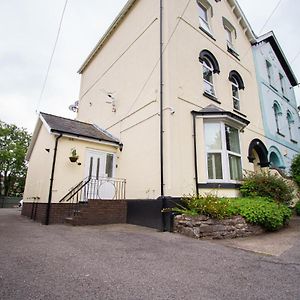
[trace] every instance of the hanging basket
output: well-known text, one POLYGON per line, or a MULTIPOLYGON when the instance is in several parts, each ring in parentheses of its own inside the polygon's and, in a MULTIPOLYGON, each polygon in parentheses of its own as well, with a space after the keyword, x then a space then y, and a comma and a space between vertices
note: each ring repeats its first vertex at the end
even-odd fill
POLYGON ((72 163, 77 161, 78 160, 78 156, 73 156, 69 157, 69 158, 72 163))

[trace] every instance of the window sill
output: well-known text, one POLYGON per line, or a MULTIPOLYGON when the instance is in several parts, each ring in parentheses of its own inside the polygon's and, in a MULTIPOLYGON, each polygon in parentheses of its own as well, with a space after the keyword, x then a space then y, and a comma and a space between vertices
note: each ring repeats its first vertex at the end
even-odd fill
POLYGON ((290 139, 291 142, 295 144, 299 144, 298 143, 296 140, 290 139))
POLYGON ((279 91, 270 83, 270 87, 277 92, 279 91))
POLYGON ((212 39, 213 41, 217 41, 216 40, 211 33, 206 30, 202 27, 200 25, 199 29, 212 39))
POLYGON ((210 182, 206 183, 198 183, 198 187, 199 189, 204 188, 212 188, 217 189, 215 188, 230 189, 239 189, 241 185, 240 183, 233 183, 219 182, 221 183, 215 182, 210 182))
POLYGON ((212 100, 217 103, 220 104, 222 103, 214 96, 206 92, 204 92, 203 95, 204 96, 210 99, 211 100, 212 100))
POLYGON ((247 116, 239 111, 240 110, 233 109, 234 112, 246 118, 247 118, 247 116))
POLYGON ((284 133, 283 135, 279 130, 277 130, 277 134, 283 137, 285 137, 284 133))
POLYGON ((290 101, 284 94, 283 97, 286 101, 290 102, 290 101))
POLYGON ((228 46, 227 44, 227 52, 228 52, 232 55, 238 60, 240 61, 239 56, 239 54, 233 49, 229 47, 228 46))

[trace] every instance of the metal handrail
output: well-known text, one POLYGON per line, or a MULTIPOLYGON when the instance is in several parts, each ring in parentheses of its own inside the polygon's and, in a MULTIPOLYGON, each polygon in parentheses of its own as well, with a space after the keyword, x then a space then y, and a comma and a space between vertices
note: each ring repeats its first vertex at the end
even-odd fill
POLYGON ((111 200, 121 200, 125 199, 125 191, 126 181, 125 179, 121 179, 106 177, 87 177, 81 181, 70 190, 59 202, 69 203, 69 216, 74 216, 79 214, 82 205, 87 205, 89 199, 94 200, 100 199, 111 200))
POLYGON ((59 203, 64 202, 62 201, 67 202, 73 197, 87 185, 91 179, 91 177, 87 177, 81 181, 76 185, 72 188, 71 189, 60 201, 59 199, 59 203))

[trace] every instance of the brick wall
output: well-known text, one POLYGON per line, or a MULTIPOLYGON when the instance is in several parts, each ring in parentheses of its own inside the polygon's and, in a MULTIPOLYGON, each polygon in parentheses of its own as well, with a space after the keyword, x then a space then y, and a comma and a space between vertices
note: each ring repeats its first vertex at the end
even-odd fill
MULTIPOLYGON (((79 213, 74 216, 70 223, 74 225, 92 225, 105 224, 122 223, 126 223, 127 209, 127 202, 124 200, 88 200, 90 201, 86 204, 81 205, 79 213)), ((47 203, 29 203, 27 202, 23 204, 22 215, 30 218, 43 224, 45 223, 46 215, 47 203)), ((52 203, 50 213, 49 224, 65 223, 66 219, 69 215, 70 209, 70 204, 66 203, 52 203)))
POLYGON ((73 218, 73 222, 70 222, 74 225, 90 225, 107 224, 122 223, 126 223, 127 209, 127 202, 124 200, 89 200, 87 205, 83 205, 80 209, 80 213, 73 218))

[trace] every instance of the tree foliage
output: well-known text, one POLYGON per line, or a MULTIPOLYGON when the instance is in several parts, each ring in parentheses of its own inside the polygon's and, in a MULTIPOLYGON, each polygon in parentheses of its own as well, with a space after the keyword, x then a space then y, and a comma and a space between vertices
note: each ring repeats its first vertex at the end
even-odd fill
POLYGON ((300 154, 298 154, 293 158, 291 166, 291 173, 292 177, 294 180, 298 185, 300 188, 300 154))
POLYGON ((23 191, 25 183, 26 172, 27 168, 26 166, 25 157, 30 140, 30 136, 24 128, 19 128, 15 125, 6 123, 0 120, 0 195, 9 196, 17 196, 24 192, 23 191))

